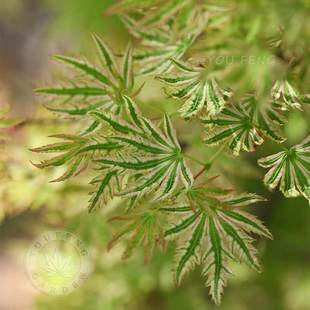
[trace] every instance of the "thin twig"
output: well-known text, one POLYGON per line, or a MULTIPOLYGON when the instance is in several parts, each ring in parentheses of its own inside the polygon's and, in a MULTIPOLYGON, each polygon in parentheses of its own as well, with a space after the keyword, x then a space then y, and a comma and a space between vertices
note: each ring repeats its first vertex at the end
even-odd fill
POLYGON ((195 180, 201 176, 205 171, 209 170, 211 166, 209 165, 205 165, 205 167, 200 170, 194 177, 194 181, 195 180))
POLYGON ((211 169, 212 165, 214 162, 223 151, 226 145, 227 144, 223 144, 216 152, 206 164, 203 164, 204 166, 194 177, 195 180, 200 177, 203 173, 211 169))
POLYGON ((185 154, 184 157, 189 159, 190 160, 195 162, 200 165, 205 166, 205 163, 189 155, 185 154))

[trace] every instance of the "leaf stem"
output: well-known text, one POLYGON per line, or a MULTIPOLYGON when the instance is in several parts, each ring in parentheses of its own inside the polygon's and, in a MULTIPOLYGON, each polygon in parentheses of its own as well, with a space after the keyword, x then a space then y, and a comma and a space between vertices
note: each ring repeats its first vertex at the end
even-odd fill
POLYGON ((189 159, 189 160, 193 161, 202 166, 203 166, 207 165, 203 162, 187 154, 184 154, 184 157, 189 159))
POLYGON ((222 144, 219 148, 214 154, 208 162, 208 164, 212 165, 213 163, 223 151, 225 149, 226 145, 226 143, 222 144))
POLYGON ((206 164, 194 177, 194 181, 195 180, 201 176, 204 172, 210 169, 210 166, 206 164))
POLYGON ((201 176, 205 171, 209 171, 211 169, 212 165, 214 162, 223 151, 226 145, 226 143, 224 143, 215 153, 211 158, 206 164, 203 164, 204 166, 194 177, 195 180, 201 176))

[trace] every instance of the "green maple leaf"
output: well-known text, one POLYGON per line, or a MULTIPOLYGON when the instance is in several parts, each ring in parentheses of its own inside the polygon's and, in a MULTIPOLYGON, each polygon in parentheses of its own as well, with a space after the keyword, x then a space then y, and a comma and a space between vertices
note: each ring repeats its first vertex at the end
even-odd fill
POLYGON ((99 121, 110 126, 112 133, 108 139, 124 147, 118 152, 114 152, 111 156, 107 156, 96 161, 104 167, 102 168, 117 169, 128 173, 133 177, 130 181, 127 188, 119 194, 130 197, 139 196, 156 191, 155 200, 161 200, 168 197, 172 194, 179 182, 180 179, 186 188, 190 188, 193 182, 193 177, 183 158, 182 151, 173 128, 170 120, 168 116, 164 116, 163 126, 164 130, 163 132, 149 120, 143 117, 132 100, 128 96, 123 96, 130 120, 129 122, 123 122, 115 117, 95 112, 93 114, 99 121))
POLYGON ((52 106, 47 107, 49 110, 73 117, 85 117, 90 111, 104 110, 108 110, 114 113, 119 113, 122 109, 120 97, 125 94, 134 94, 134 82, 132 68, 132 50, 129 44, 120 64, 117 60, 112 52, 105 42, 100 39, 100 37, 94 34, 93 38, 97 47, 102 66, 95 66, 87 62, 75 58, 64 56, 54 56, 57 60, 72 68, 77 73, 83 76, 78 76, 73 80, 69 80, 69 85, 53 88, 40 88, 35 91, 48 96, 53 100, 52 106), (58 104, 53 99, 61 100, 58 104), (64 105, 69 107, 63 107, 64 105))
POLYGON ((286 141, 279 133, 276 125, 283 125, 285 121, 281 112, 271 104, 266 106, 260 107, 259 103, 254 96, 250 96, 242 102, 227 106, 219 115, 204 118, 202 122, 206 125, 207 133, 207 137, 204 142, 208 145, 215 145, 226 142, 229 148, 234 155, 239 155, 240 151, 245 151, 250 152, 255 151, 256 147, 260 145, 264 142, 264 138, 267 137, 279 143, 286 141))
POLYGON ((185 118, 189 118, 197 114, 204 108, 207 115, 216 115, 222 111, 226 104, 227 98, 231 96, 231 94, 228 90, 221 89, 215 79, 208 77, 208 70, 202 66, 200 67, 187 64, 174 60, 173 64, 183 73, 179 75, 168 75, 159 76, 158 78, 173 88, 171 96, 180 99, 186 100, 180 110, 181 116, 185 118))
POLYGON ((188 203, 178 204, 162 208, 162 212, 167 212, 173 216, 175 222, 165 233, 166 238, 176 238, 179 246, 176 252, 176 262, 174 270, 176 282, 179 284, 184 276, 197 265, 201 265, 203 269, 202 273, 207 279, 206 284, 210 289, 210 293, 216 304, 220 304, 222 292, 226 284, 226 277, 229 272, 228 264, 230 260, 235 260, 240 262, 244 262, 256 270, 259 270, 259 266, 256 256, 256 251, 252 244, 254 239, 250 236, 251 232, 271 239, 271 234, 258 219, 246 212, 240 210, 241 207, 265 200, 256 194, 243 194, 236 196, 231 196, 222 190, 201 187, 191 189, 188 194, 189 199, 188 203))
POLYGON ((61 139, 64 141, 61 142, 50 144, 44 146, 30 149, 34 152, 39 153, 58 154, 50 159, 43 160, 39 163, 33 163, 33 165, 40 169, 44 168, 61 166, 66 164, 68 167, 65 173, 51 182, 57 182, 64 181, 78 174, 89 164, 89 162, 99 154, 107 154, 113 150, 121 148, 118 144, 103 139, 100 142, 92 137, 83 137, 75 135, 60 134, 51 136, 53 138, 61 139))
POLYGON ((302 109, 303 97, 288 81, 276 81, 276 82, 273 87, 271 93, 272 97, 277 104, 284 110, 290 110, 288 109, 293 108, 302 109))
POLYGON ((183 31, 176 31, 179 22, 176 21, 153 28, 146 30, 145 27, 140 25, 138 21, 126 15, 121 18, 131 34, 140 40, 140 48, 134 53, 134 58, 140 67, 138 74, 143 75, 162 74, 170 71, 173 67, 172 59, 181 59, 190 47, 193 45, 197 38, 203 31, 205 27, 207 19, 205 19, 201 16, 195 19, 195 23, 190 23, 195 17, 191 16, 182 21, 185 25, 183 31))
POLYGON ((190 0, 172 0, 170 1, 166 1, 158 2, 157 6, 155 6, 153 10, 151 10, 140 19, 137 26, 141 28, 147 28, 154 27, 162 25, 167 22, 186 5, 189 1, 190 0))
POLYGON ((52 137, 63 139, 63 141, 32 149, 35 152, 42 153, 57 154, 57 155, 33 165, 39 168, 55 167, 64 165, 68 166, 67 171, 53 182, 63 181, 77 175, 88 167, 98 169, 99 173, 91 182, 92 188, 89 209, 91 211, 105 204, 116 195, 120 195, 132 198, 133 202, 145 194, 153 192, 155 200, 161 200, 171 196, 181 180, 186 188, 190 188, 193 183, 193 177, 183 157, 181 148, 168 115, 163 118, 163 132, 147 118, 143 117, 133 101, 128 96, 122 96, 122 104, 126 108, 128 121, 124 121, 122 117, 98 112, 90 112, 91 119, 98 124, 97 129, 86 135, 57 135, 52 137))
POLYGON ((127 242, 122 258, 126 259, 130 257, 135 249, 142 246, 144 251, 144 258, 145 262, 149 262, 158 247, 164 250, 166 243, 164 236, 164 232, 163 228, 165 224, 165 217, 159 210, 158 205, 149 205, 148 208, 138 208, 129 215, 121 216, 117 216, 109 220, 111 221, 117 220, 126 224, 124 225, 120 224, 121 228, 115 233, 108 245, 108 251, 112 248, 122 239, 126 240, 127 242))
POLYGON ((183 26, 189 24, 184 22, 191 16, 193 11, 197 11, 191 5, 197 0, 177 0, 165 1, 161 0, 145 1, 144 2, 132 0, 127 1, 125 0, 109 8, 106 12, 108 14, 118 14, 120 17, 125 19, 125 25, 129 26, 130 24, 129 30, 133 31, 133 35, 141 34, 139 35, 148 37, 148 34, 157 28, 159 28, 166 24, 177 23, 183 26), (132 17, 132 16, 136 17, 128 24, 128 19, 132 17))
POLYGON ((198 35, 199 35, 199 31, 196 30, 181 38, 171 40, 169 35, 169 42, 164 44, 160 42, 155 40, 146 47, 141 49, 134 55, 134 59, 140 64, 141 69, 139 72, 140 75, 160 74, 168 72, 173 68, 173 64, 171 59, 180 59, 192 45, 195 41, 198 35))
POLYGON ((271 189, 275 189, 280 183, 280 191, 287 197, 294 197, 302 195, 303 196, 310 201, 310 135, 304 141, 299 144, 288 149, 261 159, 258 162, 261 167, 270 169, 266 175, 265 174, 264 183, 271 189))
POLYGON ((98 208, 105 205, 114 198, 115 195, 120 192, 122 188, 121 179, 121 172, 116 169, 111 169, 103 174, 101 172, 97 177, 93 178, 90 183, 92 186, 92 190, 89 194, 91 197, 89 201, 88 209, 90 213, 91 212, 98 208))

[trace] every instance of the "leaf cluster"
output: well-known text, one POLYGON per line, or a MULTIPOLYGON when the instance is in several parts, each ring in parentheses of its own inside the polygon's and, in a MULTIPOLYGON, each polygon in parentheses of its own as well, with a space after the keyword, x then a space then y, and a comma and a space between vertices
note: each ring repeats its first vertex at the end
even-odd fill
MULTIPOLYGON (((271 239, 271 234, 260 221, 240 208, 265 200, 256 194, 233 195, 229 191, 207 184, 199 185, 197 179, 211 168, 213 159, 202 164, 202 169, 194 178, 191 165, 184 158, 190 158, 182 147, 169 115, 152 120, 141 113, 137 96, 143 86, 135 87, 134 77, 152 76, 164 83, 167 95, 182 103, 178 114, 188 122, 196 121, 205 126, 205 146, 220 145, 237 157, 242 152, 253 152, 268 139, 280 145, 286 141, 282 131, 291 110, 307 108, 309 101, 308 95, 301 94, 288 78, 276 77, 268 87, 268 96, 263 96, 256 92, 239 96, 233 88, 228 89, 221 80, 221 67, 216 70, 208 65, 207 59, 195 57, 195 49, 201 48, 207 38, 206 33, 218 33, 227 16, 225 8, 196 0, 147 1, 123 0, 111 7, 106 14, 118 14, 133 39, 134 51, 130 44, 120 60, 102 39, 93 35, 102 65, 94 65, 89 62, 65 56, 56 56, 57 60, 72 68, 76 73, 81 74, 64 86, 43 88, 36 91, 52 99, 52 105, 48 109, 61 115, 78 119, 81 126, 88 125, 76 134, 65 134, 53 136, 63 141, 32 149, 36 152, 57 154, 34 165, 40 168, 67 166, 66 172, 54 181, 64 181, 86 171, 97 174, 90 182, 89 211, 108 205, 111 200, 120 199, 126 206, 126 215, 122 211, 113 219, 127 222, 115 235, 108 247, 113 247, 121 238, 128 241, 123 257, 127 259, 138 246, 143 246, 146 261, 158 246, 164 248, 167 241, 176 239, 177 247, 174 268, 175 281, 178 285, 186 273, 200 264, 212 297, 218 305, 230 271, 229 266, 231 261, 239 261, 259 270, 252 233, 271 239)), ((309 136, 300 144, 260 160, 258 165, 270 169, 265 178, 265 184, 273 190, 280 182, 280 189, 288 198, 301 195, 310 200, 309 182, 310 178, 309 136)), ((275 50, 283 43, 279 42, 273 46, 275 50)))

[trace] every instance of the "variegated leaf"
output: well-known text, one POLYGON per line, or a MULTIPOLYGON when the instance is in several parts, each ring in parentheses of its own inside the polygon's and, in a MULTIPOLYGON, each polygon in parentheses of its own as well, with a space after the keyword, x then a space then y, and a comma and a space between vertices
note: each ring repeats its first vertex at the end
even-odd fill
POLYGON ((216 115, 222 111, 225 106, 227 100, 232 94, 228 91, 220 88, 218 84, 214 78, 208 78, 208 72, 206 68, 202 67, 193 66, 189 64, 186 64, 180 61, 174 60, 174 65, 183 73, 180 75, 172 75, 168 76, 164 75, 157 77, 171 88, 171 95, 173 97, 185 100, 185 102, 180 110, 181 116, 185 118, 189 118, 196 115, 205 107, 206 114, 211 116, 216 115))
POLYGON ((119 178, 120 171, 116 170, 111 170, 104 174, 97 177, 93 179, 90 183, 94 188, 90 193, 91 197, 89 201, 89 212, 91 212, 97 208, 107 204, 111 200, 112 200, 116 193, 120 191, 121 189, 119 178))
POLYGON ((193 177, 183 158, 181 148, 178 142, 175 131, 168 116, 164 116, 163 127, 163 131, 149 120, 143 117, 133 101, 128 96, 123 96, 124 102, 129 119, 128 123, 121 122, 115 118, 113 119, 109 116, 98 113, 94 113, 98 120, 108 124, 114 132, 109 138, 110 141, 123 146, 122 152, 117 152, 111 156, 107 156, 96 161, 105 167, 123 169, 134 175, 142 173, 138 181, 133 179, 135 184, 129 184, 127 188, 119 194, 131 197, 137 195, 141 196, 156 190, 154 197, 155 200, 162 200, 172 195, 172 194, 181 180, 186 188, 191 188, 193 181, 193 177))
POLYGON ((125 259, 129 258, 137 247, 142 246, 144 250, 144 258, 145 262, 149 262, 153 255, 156 248, 159 247, 164 250, 165 244, 164 233, 162 228, 166 222, 162 212, 159 211, 157 206, 151 206, 147 209, 136 208, 134 212, 129 215, 121 216, 113 218, 110 220, 118 220, 126 223, 123 228, 119 229, 112 238, 108 245, 108 250, 114 247, 121 239, 125 239, 127 242, 122 258, 125 259))
POLYGON ((92 111, 108 111, 115 114, 119 114, 123 107, 122 94, 134 95, 140 90, 134 90, 134 79, 132 69, 132 50, 129 45, 122 60, 118 61, 114 54, 108 46, 98 35, 94 34, 93 38, 97 48, 99 57, 101 62, 101 66, 95 66, 86 61, 70 57, 62 56, 55 56, 56 59, 69 66, 79 75, 69 82, 68 85, 54 87, 40 88, 36 90, 37 93, 45 95, 53 100, 47 107, 51 111, 73 117, 86 116, 92 111))
POLYGON ((161 74, 170 71, 173 66, 170 59, 181 59, 186 52, 195 42, 198 36, 203 33, 208 21, 209 12, 203 4, 197 3, 193 6, 192 0, 171 0, 173 1, 155 3, 152 8, 140 10, 134 14, 124 13, 120 15, 123 22, 133 36, 139 39, 141 48, 134 54, 134 58, 140 65, 139 73, 143 75, 161 74))
POLYGON ((302 109, 303 97, 288 81, 276 81, 272 89, 271 94, 276 103, 280 104, 281 108, 281 109, 286 110, 293 108, 302 109))
POLYGON ((140 27, 155 27, 163 24, 169 20, 179 11, 184 7, 186 6, 189 1, 190 0, 171 0, 160 4, 154 11, 154 12, 150 14, 146 14, 139 22, 140 27))
POLYGON ((256 194, 248 193, 242 194, 238 196, 231 196, 221 190, 210 190, 206 187, 192 188, 188 193, 189 203, 178 205, 178 202, 172 205, 161 208, 161 211, 170 214, 173 221, 175 222, 165 233, 166 238, 176 238, 179 245, 176 254, 175 278, 178 285, 185 274, 199 264, 203 264, 203 270, 202 274, 207 278, 206 284, 210 289, 210 293, 215 303, 219 304, 223 290, 226 285, 226 276, 230 271, 227 267, 229 260, 236 260, 240 262, 244 262, 256 270, 259 270, 259 266, 256 256, 256 251, 252 244, 254 240, 249 234, 252 233, 269 238, 272 238, 271 234, 260 221, 248 213, 238 209, 256 202, 264 201, 264 199, 256 194))
POLYGON ((302 195, 310 202, 310 135, 303 142, 297 145, 273 155, 268 156, 259 160, 258 162, 261 167, 270 169, 264 178, 264 183, 271 189, 275 189, 280 183, 280 191, 287 197, 294 197, 302 195))
MULTIPOLYGON (((193 44, 204 28, 206 23, 206 19, 196 19, 197 24, 191 24, 189 28, 185 30, 177 36, 174 35, 174 30, 172 25, 163 25, 154 29, 150 29, 149 31, 144 30, 146 26, 141 26, 141 23, 148 20, 150 16, 146 14, 145 19, 135 20, 128 16, 123 16, 123 20, 130 33, 141 40, 141 48, 134 54, 134 58, 140 65, 140 69, 139 73, 143 75, 159 74, 170 71, 173 66, 171 59, 180 59, 193 44)), ((179 2, 182 7, 185 3, 185 1, 180 1, 176 0, 175 2, 179 2)), ((170 6, 171 2, 166 4, 170 6)))
POLYGON ((51 182, 58 182, 66 180, 78 174, 86 164, 100 154, 107 154, 114 150, 120 149, 122 146, 114 142, 103 141, 103 143, 99 143, 89 138, 83 138, 78 136, 57 135, 53 137, 64 139, 64 141, 59 143, 55 143, 31 149, 31 151, 39 153, 59 153, 61 154, 42 161, 40 163, 34 164, 37 168, 42 168, 55 167, 64 165, 68 165, 66 172, 58 178, 51 182))
POLYGON ((205 142, 208 145, 216 145, 220 143, 227 143, 228 147, 234 155, 239 155, 240 151, 250 152, 255 151, 256 147, 260 145, 264 142, 265 136, 281 144, 285 140, 278 132, 276 125, 281 125, 284 123, 280 111, 278 111, 269 106, 261 108, 258 101, 255 97, 249 97, 242 102, 227 106, 219 115, 211 117, 204 118, 202 122, 206 125, 207 135, 205 142))
POLYGON ((173 68, 173 64, 171 59, 180 59, 194 42, 199 34, 198 30, 196 30, 179 39, 166 43, 161 45, 156 41, 148 46, 140 50, 134 55, 134 59, 139 63, 141 68, 138 74, 145 75, 153 75, 165 73, 169 72, 173 68))

